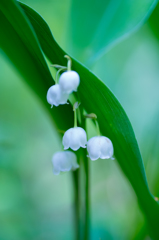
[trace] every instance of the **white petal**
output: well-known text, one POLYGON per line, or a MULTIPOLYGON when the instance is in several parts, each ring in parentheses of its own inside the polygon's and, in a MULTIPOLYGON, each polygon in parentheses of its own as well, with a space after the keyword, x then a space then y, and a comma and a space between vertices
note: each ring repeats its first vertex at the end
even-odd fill
POLYGON ((99 157, 99 152, 97 152, 93 151, 95 152, 90 152, 88 156, 92 161, 93 161, 97 160, 100 156, 99 157))
POLYGON ((80 147, 80 145, 77 141, 75 142, 72 141, 70 145, 70 148, 75 151, 77 151, 80 147))
POLYGON ((80 79, 78 73, 74 71, 69 71, 62 73, 59 79, 59 84, 61 88, 62 91, 67 93, 68 94, 72 93, 73 91, 77 91, 78 85, 79 87, 80 79))
POLYGON ((64 156, 63 162, 61 162, 61 169, 64 169, 60 171, 70 171, 72 168, 72 162, 75 161, 76 160, 77 162, 76 156, 73 152, 69 151, 66 151, 62 152, 64 156), (75 160, 74 159, 75 157, 75 160))
POLYGON ((85 145, 87 141, 86 137, 86 133, 84 129, 79 127, 74 127, 76 128, 71 128, 66 131, 63 137, 63 141, 64 149, 68 149, 69 147, 73 150, 75 151, 79 149, 81 147, 85 147, 85 145))
POLYGON ((100 156, 100 137, 97 136, 92 138, 88 141, 87 146, 87 150, 89 154, 90 159, 93 160, 97 160, 100 156))
POLYGON ((76 150, 80 148, 81 147, 85 148, 87 146, 85 146, 87 142, 87 138, 86 133, 84 129, 80 127, 75 127, 74 129, 73 127, 72 133, 70 147, 74 150, 76 150))
POLYGON ((70 170, 72 166, 70 158, 68 158, 66 153, 64 152, 56 152, 53 157, 52 160, 55 171, 59 170, 60 171, 68 171, 70 170))
POLYGON ((56 152, 54 155, 52 159, 53 167, 54 167, 53 172, 55 175, 59 175, 60 171, 62 172, 66 172, 72 170, 70 169, 75 170, 80 167, 79 166, 77 162, 77 159, 76 154, 70 151, 65 151, 63 152, 56 152))
POLYGON ((59 102, 62 106, 62 104, 67 104, 67 101, 69 97, 69 94, 65 93, 63 93, 60 89, 61 93, 59 102))
POLYGON ((57 106, 59 105, 59 101, 61 93, 61 92, 60 88, 58 84, 52 86, 48 89, 47 96, 47 100, 49 104, 57 106))
POLYGON ((87 136, 85 130, 83 128, 77 127, 76 130, 77 133, 75 133, 79 135, 80 145, 82 148, 86 148, 87 140, 87 136))
POLYGON ((68 130, 64 133, 64 134, 63 138, 62 143, 64 147, 64 150, 69 148, 70 147, 70 143, 71 137, 70 138, 71 134, 71 130, 72 128, 68 130))
POLYGON ((113 155, 113 151, 114 153, 113 149, 113 145, 110 139, 106 137, 102 136, 101 137, 101 154, 100 158, 104 159, 108 159, 112 157, 113 155))
POLYGON ((52 105, 53 107, 53 105, 58 106, 58 105, 67 103, 67 100, 69 96, 68 94, 62 92, 60 87, 59 84, 56 84, 52 86, 48 89, 47 95, 47 99, 48 103, 52 105))
POLYGON ((78 134, 76 130, 76 128, 72 128, 67 131, 68 132, 69 142, 69 147, 73 150, 75 151, 79 149, 80 147, 79 135, 78 134))
POLYGON ((60 171, 64 172, 77 169, 79 166, 77 162, 77 160, 76 156, 73 152, 69 151, 65 151, 61 152, 56 152, 53 157, 52 160, 53 166, 54 168, 53 167, 53 172, 56 176, 57 175, 61 172, 60 171))
POLYGON ((93 160, 97 160, 99 158, 104 159, 108 159, 112 157, 113 155, 113 146, 111 140, 103 136, 97 136, 90 139, 87 144, 87 150, 89 154, 90 159, 93 160))
POLYGON ((77 170, 75 169, 79 168, 79 166, 77 162, 77 159, 76 154, 70 151, 66 151, 69 153, 69 158, 70 156, 72 166, 72 170, 77 170))

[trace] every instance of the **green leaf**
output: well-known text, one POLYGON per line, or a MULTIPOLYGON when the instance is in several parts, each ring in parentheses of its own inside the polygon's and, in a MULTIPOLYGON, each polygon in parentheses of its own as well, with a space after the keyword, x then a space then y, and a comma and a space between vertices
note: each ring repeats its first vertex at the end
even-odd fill
POLYGON ((69 45, 68 48, 69 52, 75 56, 79 60, 88 64, 92 63, 100 57, 114 45, 120 41, 124 38, 128 36, 134 31, 138 29, 145 21, 149 16, 155 7, 158 1, 156 0, 137 0, 131 1, 123 0, 113 0, 103 1, 89 0, 85 1, 85 0, 78 1, 74 0, 71 6, 70 18, 68 32, 68 41, 69 45))
POLYGON ((55 83, 51 75, 45 60, 36 36, 30 23, 20 8, 15 1, 10 0, 9 2, 3 1, 0 2, 0 22, 4 24, 0 24, 0 30, 1 34, 0 41, 0 46, 4 51, 16 67, 29 85, 34 91, 42 102, 46 107, 50 114, 53 115, 58 128, 64 130, 71 126, 70 121, 71 118, 63 121, 63 114, 69 113, 70 117, 72 113, 72 109, 69 105, 56 108, 50 109, 50 105, 47 104, 46 99, 46 94, 49 87, 55 83))
MULTIPOLYGON (((110 91, 104 84, 104 83, 83 66, 72 58, 73 69, 79 73, 81 81, 78 91, 80 99, 84 107, 88 113, 94 112, 98 117, 98 121, 103 135, 108 136, 113 142, 115 151, 115 155, 119 163, 119 164, 131 183, 136 193, 139 200, 140 204, 146 215, 148 221, 151 227, 152 232, 155 234, 156 239, 158 238, 159 234, 158 226, 159 222, 158 218, 159 214, 159 206, 150 193, 148 188, 143 164, 142 160, 137 143, 133 130, 129 121, 123 109, 120 104, 110 91)), ((37 12, 25 5, 21 4, 22 7, 29 19, 36 33, 42 48, 44 52, 53 64, 65 65, 66 63, 63 57, 66 53, 61 49, 54 39, 47 24, 46 23, 37 12)))
POLYGON ((150 17, 148 22, 151 27, 152 30, 154 34, 157 38, 159 41, 159 3, 158 3, 151 16, 150 17))
MULTIPOLYGON (((140 204, 145 214, 151 230, 151 232, 155 239, 159 239, 159 231, 158 227, 159 223, 159 206, 150 193, 147 184, 143 164, 135 136, 130 123, 123 109, 117 100, 104 83, 83 66, 72 58, 72 67, 79 73, 81 81, 78 93, 81 102, 88 113, 93 112, 97 115, 102 134, 109 137, 112 141, 114 145, 115 155, 120 166, 132 185, 137 195, 140 204)), ((24 4, 20 4, 30 21, 30 23, 14 1, 9 1, 1 0, 0 5, 0 19, 4 26, 0 26, 1 32, 0 45, 14 64, 19 70, 31 87, 37 94, 43 102, 45 106, 47 106, 45 96, 48 88, 51 84, 52 79, 46 64, 40 48, 40 44, 43 51, 53 64, 66 65, 66 59, 63 57, 65 53, 58 45, 55 41, 46 23, 39 14, 24 4), (34 34, 33 27, 36 32, 34 34)), ((58 124, 64 129, 70 125, 73 125, 73 118, 71 109, 67 105, 53 109, 54 115, 52 115, 54 121, 58 124), (64 121, 63 122, 64 111, 68 112, 64 121)))

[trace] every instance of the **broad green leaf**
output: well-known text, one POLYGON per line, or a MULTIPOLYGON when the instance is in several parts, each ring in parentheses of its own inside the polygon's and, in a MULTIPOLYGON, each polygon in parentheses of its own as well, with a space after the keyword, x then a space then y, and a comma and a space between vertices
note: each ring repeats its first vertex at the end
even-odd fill
POLYGON ((71 116, 72 110, 69 105, 65 106, 61 106, 52 110, 50 108, 46 101, 46 94, 48 89, 54 82, 46 63, 42 52, 36 36, 34 32, 30 23, 19 7, 14 1, 11 0, 7 2, 5 1, 0 1, 0 22, 4 24, 0 24, 0 30, 1 34, 0 41, 0 46, 11 60, 30 86, 35 92, 47 108, 51 115, 53 114, 56 123, 59 129, 66 129, 70 126, 69 119, 65 119, 65 125, 63 121, 63 116, 67 111, 71 116))
MULTIPOLYGON (((145 173, 141 157, 135 137, 130 123, 124 111, 121 106, 117 100, 106 86, 95 76, 87 69, 76 61, 73 59, 73 69, 77 71, 80 74, 81 82, 79 89, 79 96, 82 103, 87 112, 96 112, 102 133, 110 138, 113 142, 115 151, 115 155, 121 167, 126 175, 130 181, 138 197, 140 203, 144 211, 151 226, 151 228, 156 237, 159 236, 158 224, 159 208, 158 203, 154 200, 149 191, 146 180, 145 173)), ((66 63, 63 57, 65 53, 58 45, 55 41, 45 21, 34 11, 30 8, 22 4, 21 4, 33 27, 36 33, 42 48, 44 52, 53 64, 58 64, 65 65, 66 63)))
POLYGON ((156 0, 136 0, 132 1, 122 0, 118 0, 96 1, 97 0, 77 1, 72 1, 68 33, 68 42, 69 44, 68 48, 69 52, 74 55, 79 60, 83 62, 87 62, 89 64, 95 61, 107 51, 115 44, 131 34, 135 30, 139 28, 145 21, 149 16, 156 5, 158 1, 156 0))
MULTIPOLYGON (((83 106, 88 113, 93 112, 97 114, 100 127, 103 135, 108 136, 113 141, 116 157, 120 166, 131 183, 137 195, 140 204, 146 216, 153 235, 155 240, 159 238, 159 232, 158 228, 159 222, 159 208, 158 204, 150 193, 147 184, 143 164, 136 140, 130 123, 123 109, 117 100, 106 86, 94 75, 87 69, 79 63, 73 59, 73 69, 79 73, 81 80, 81 82, 78 93, 83 106)), ((25 47, 25 51, 23 51, 23 57, 26 55, 28 59, 27 64, 27 70, 32 69, 29 60, 34 64, 36 69, 42 74, 43 68, 46 69, 41 52, 38 42, 32 28, 26 18, 13 1, 8 1, 6 4, 4 0, 0 4, 1 12, 2 12, 0 16, 5 25, 4 29, 1 25, 1 31, 3 34, 0 43, 3 49, 21 72, 34 90, 41 98, 45 104, 45 91, 39 88, 39 85, 46 90, 51 84, 51 79, 45 77, 43 72, 43 78, 38 75, 33 75, 39 78, 39 83, 37 78, 35 83, 33 78, 29 78, 31 74, 28 76, 26 72, 23 68, 23 64, 18 63, 23 58, 17 54, 17 57, 12 56, 17 52, 21 50, 25 47), (15 53, 9 45, 9 44, 16 50, 15 53), (11 41, 14 38, 20 41, 11 41), (39 60, 43 63, 44 64, 39 65, 39 60), (11 34, 12 38, 9 38, 9 33, 11 34)), ((35 31, 43 51, 53 64, 57 64, 66 65, 66 61, 63 57, 65 53, 58 45, 55 41, 45 21, 33 10, 23 4, 21 4, 35 31)), ((63 106, 63 108, 56 108, 59 110, 53 119, 58 122, 57 114, 64 114, 63 110, 67 112, 67 116, 70 114, 67 106, 63 106)), ((65 118, 65 121, 61 121, 61 125, 67 126, 66 123, 67 118, 65 118)))
POLYGON ((158 3, 152 14, 149 19, 149 21, 148 21, 150 25, 152 30, 159 41, 159 3, 158 3))

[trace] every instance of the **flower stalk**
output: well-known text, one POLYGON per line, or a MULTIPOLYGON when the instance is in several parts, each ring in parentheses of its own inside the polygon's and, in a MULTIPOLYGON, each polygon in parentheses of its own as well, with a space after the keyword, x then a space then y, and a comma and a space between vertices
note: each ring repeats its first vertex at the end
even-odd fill
MULTIPOLYGON (((84 240, 90 240, 90 176, 89 167, 89 163, 87 155, 87 150, 85 149, 83 149, 83 160, 84 164, 85 178, 85 213, 84 220, 85 218, 84 235, 84 240)), ((86 118, 92 118, 92 117, 96 119, 98 117, 94 114, 83 115, 83 112, 81 111, 82 120, 81 125, 85 130, 86 128, 86 118)))
POLYGON ((96 126, 97 134, 98 136, 102 135, 100 133, 100 131, 99 125, 97 119, 95 119, 96 126))
POLYGON ((77 110, 76 109, 72 110, 74 111, 74 128, 77 127, 77 110))
POLYGON ((61 66, 61 69, 60 67, 56 73, 55 82, 55 84, 58 84, 58 80, 59 74, 60 72, 66 70, 68 68, 64 67, 61 66))
POLYGON ((75 171, 72 173, 73 179, 74 196, 74 219, 75 221, 74 220, 75 228, 75 238, 76 240, 80 240, 80 185, 79 176, 80 174, 79 170, 77 171, 75 171))
POLYGON ((74 106, 73 104, 74 118, 74 127, 77 127, 77 110, 80 104, 81 103, 75 102, 74 106))
POLYGON ((98 125, 98 123, 96 114, 92 113, 91 114, 87 114, 86 113, 85 118, 89 118, 95 121, 97 133, 98 136, 102 135, 100 133, 99 123, 98 125))
POLYGON ((71 71, 72 60, 71 59, 68 55, 63 56, 68 59, 67 66, 67 71, 71 71))

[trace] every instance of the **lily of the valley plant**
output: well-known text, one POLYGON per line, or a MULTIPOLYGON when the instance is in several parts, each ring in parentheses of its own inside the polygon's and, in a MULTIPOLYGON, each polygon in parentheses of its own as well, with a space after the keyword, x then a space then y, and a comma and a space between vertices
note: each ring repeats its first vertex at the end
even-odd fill
MULTIPOLYGON (((87 135, 85 129, 77 126, 77 109, 79 105, 77 101, 73 106, 74 116, 74 127, 67 130, 64 134, 62 142, 64 150, 71 149, 76 152, 80 147, 85 148, 87 147, 88 157, 93 161, 99 159, 99 158, 104 159, 112 159, 114 151, 113 149, 113 145, 110 139, 104 136, 101 136, 99 126, 97 120, 97 116, 94 114, 88 114, 84 116, 87 118, 95 119, 98 136, 93 137, 87 141, 87 135)), ((55 106, 59 106, 61 104, 68 104, 67 100, 68 100, 69 96, 72 92, 76 91, 80 83, 80 78, 77 72, 71 70, 71 61, 70 57, 66 55, 65 57, 68 59, 67 67, 62 66, 58 65, 51 65, 59 69, 57 72, 55 82, 56 84, 52 86, 48 89, 47 96, 47 100, 51 107, 55 106), (64 71, 59 78, 59 84, 58 81, 58 76, 61 71, 64 71)), ((54 169, 53 168, 53 172, 56 176, 61 172, 67 172, 65 171, 75 170, 79 167, 75 153, 71 151, 61 151, 63 152, 58 152, 53 155, 52 161, 54 169)))

